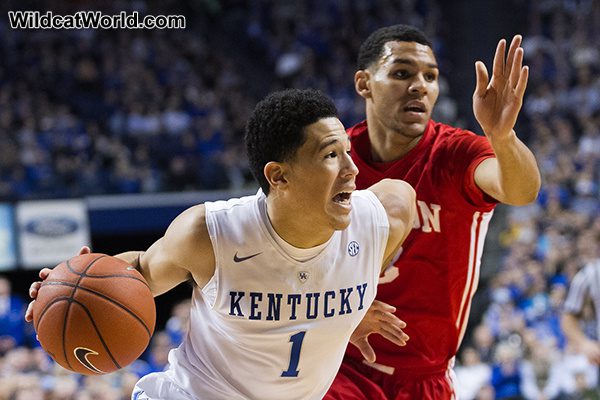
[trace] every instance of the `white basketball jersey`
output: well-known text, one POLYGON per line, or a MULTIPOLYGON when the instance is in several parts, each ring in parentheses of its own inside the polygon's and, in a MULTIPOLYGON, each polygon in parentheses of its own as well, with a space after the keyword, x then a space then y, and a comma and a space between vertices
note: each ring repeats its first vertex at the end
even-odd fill
POLYGON ((341 363, 350 336, 375 298, 378 278, 383 261, 389 228, 387 216, 383 206, 371 191, 354 191, 352 198, 351 224, 345 231, 336 231, 323 250, 308 261, 300 262, 290 257, 277 242, 269 230, 265 196, 260 192, 254 196, 206 204, 206 221, 216 257, 216 272, 205 288, 194 288, 189 331, 183 343, 169 354, 170 367, 167 374, 174 382, 194 398, 211 400, 256 399, 321 399, 333 380, 341 363))

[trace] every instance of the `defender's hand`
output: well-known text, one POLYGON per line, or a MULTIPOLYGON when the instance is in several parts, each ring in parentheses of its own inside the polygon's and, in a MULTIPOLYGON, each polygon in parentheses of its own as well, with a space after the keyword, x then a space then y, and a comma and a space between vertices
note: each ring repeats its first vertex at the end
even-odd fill
POLYGON ((477 82, 473 96, 473 108, 474 114, 487 137, 491 140, 500 140, 509 137, 513 134, 513 128, 522 105, 528 78, 528 67, 523 65, 524 52, 521 46, 522 38, 519 34, 512 39, 508 54, 505 59, 506 39, 499 40, 494 58, 493 65, 492 78, 488 81, 488 72, 484 63, 478 60, 475 65, 477 82))
POLYGON ((410 338, 401 330, 406 327, 406 323, 401 320, 393 314, 396 309, 388 304, 375 300, 351 336, 350 343, 354 344, 361 352, 364 358, 369 362, 375 362, 376 356, 374 351, 368 341, 368 336, 373 333, 378 333, 392 342, 403 347, 410 338))

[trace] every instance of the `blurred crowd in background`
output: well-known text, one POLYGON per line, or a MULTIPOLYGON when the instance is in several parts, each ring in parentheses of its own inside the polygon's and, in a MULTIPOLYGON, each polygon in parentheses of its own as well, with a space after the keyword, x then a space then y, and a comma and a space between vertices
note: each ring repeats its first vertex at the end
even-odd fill
MULTIPOLYGON (((352 87, 358 45, 377 27, 406 22, 421 28, 432 38, 441 69, 441 94, 433 119, 481 132, 477 126, 467 126, 468 116, 460 114, 446 77, 456 67, 449 60, 443 16, 436 0, 404 1, 383 0, 280 2, 272 0, 231 2, 226 8, 221 2, 206 0, 183 31, 17 31, 0 22, 0 201, 37 198, 74 197, 92 194, 224 189, 253 185, 244 156, 243 135, 245 121, 256 102, 268 91, 284 87, 318 87, 335 99, 346 126, 362 120, 365 106, 352 87), (229 25, 244 30, 243 38, 228 34, 229 25)), ((519 125, 540 165, 544 185, 535 205, 508 209, 506 227, 497 241, 503 250, 498 265, 481 265, 494 270, 479 296, 485 297, 488 305, 480 315, 475 315, 456 362, 460 399, 597 399, 598 369, 570 347, 560 329, 560 315, 571 278, 585 264, 600 257, 598 250, 600 235, 600 43, 600 2, 593 0, 522 1, 527 17, 523 46, 531 73, 529 86, 519 125)), ((177 304, 165 330, 157 333, 143 359, 123 371, 101 378, 85 378, 66 373, 51 362, 37 346, 31 327, 21 320, 26 300, 10 294, 10 283, 0 278, 0 399, 93 400, 127 399, 138 375, 164 367, 167 349, 177 346, 185 329, 187 304, 177 304)), ((115 10, 145 9, 144 1, 116 3, 115 10)), ((594 321, 586 324, 590 337, 595 335, 594 321)))

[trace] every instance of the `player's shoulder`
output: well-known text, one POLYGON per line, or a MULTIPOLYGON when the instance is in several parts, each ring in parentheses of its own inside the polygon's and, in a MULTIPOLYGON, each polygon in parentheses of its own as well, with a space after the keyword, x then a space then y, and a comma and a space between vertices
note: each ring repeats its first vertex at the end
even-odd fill
POLYGON ((577 272, 576 276, 579 276, 581 280, 587 281, 595 279, 600 273, 600 259, 591 261, 586 264, 577 272))
POLYGON ((349 135, 351 139, 352 139, 366 133, 367 131, 367 124, 366 120, 364 120, 346 129, 347 134, 349 135))
POLYGON ((204 234, 206 231, 206 208, 204 204, 200 204, 188 208, 178 215, 173 221, 167 230, 168 236, 179 241, 185 241, 199 234, 204 234))
POLYGON ((261 195, 262 197, 262 191, 259 190, 258 194, 236 198, 232 198, 227 200, 207 201, 204 205, 208 213, 218 212, 220 211, 227 212, 233 210, 240 211, 246 208, 252 207, 256 202, 261 195))
POLYGON ((480 136, 469 130, 459 127, 431 120, 431 129, 435 136, 441 139, 448 139, 452 140, 461 139, 474 139, 480 136))

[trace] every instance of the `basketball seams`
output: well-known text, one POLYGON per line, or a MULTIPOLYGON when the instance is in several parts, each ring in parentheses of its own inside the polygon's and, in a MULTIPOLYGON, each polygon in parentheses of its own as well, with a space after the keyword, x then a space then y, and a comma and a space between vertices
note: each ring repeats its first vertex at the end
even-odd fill
POLYGON ((74 268, 72 268, 70 264, 70 260, 67 260, 66 265, 69 271, 76 275, 80 276, 80 280, 86 277, 91 278, 96 278, 100 279, 107 278, 114 278, 121 277, 136 280, 142 283, 149 288, 149 286, 145 280, 138 277, 133 276, 126 274, 97 275, 90 275, 86 273, 92 265, 94 263, 99 259, 107 255, 103 255, 93 260, 89 266, 85 268, 85 270, 81 272, 77 272, 74 268))
POLYGON ((64 316, 63 324, 62 339, 62 346, 64 358, 69 368, 73 369, 71 365, 67 356, 66 335, 66 331, 68 318, 72 302, 75 302, 74 297, 80 283, 84 276, 86 271, 93 266, 96 262, 102 258, 106 257, 105 255, 101 255, 90 262, 84 269, 80 275, 72 269, 70 265, 70 260, 67 260, 66 265, 69 270, 79 276, 77 281, 74 286, 69 299, 67 299, 68 303, 64 316))
POLYGON ((72 371, 85 374, 99 374, 87 366, 87 355, 91 352, 100 356, 96 361, 104 365, 100 374, 113 372, 122 368, 129 364, 143 352, 150 342, 154 329, 155 317, 154 300, 149 286, 139 272, 126 262, 104 254, 91 254, 76 256, 59 264, 42 284, 40 290, 39 304, 35 307, 34 328, 40 336, 42 346, 57 363, 72 371), (71 347, 87 345, 98 351, 87 349, 88 353, 70 354, 71 347), (115 314, 119 314, 119 321, 112 321, 115 314), (79 363, 87 368, 84 372, 79 363), (136 281, 145 286, 140 286, 136 281))
MULTIPOLYGON (((150 339, 152 335, 149 328, 146 324, 144 320, 135 313, 128 307, 118 302, 106 295, 96 291, 92 289, 87 288, 83 286, 79 286, 78 289, 82 290, 95 295, 121 308, 137 320, 143 326, 147 333, 150 339)), ((71 283, 60 281, 52 281, 50 282, 45 282, 44 285, 63 286, 69 287, 73 287, 76 285, 71 283)))
POLYGON ((35 331, 37 331, 43 317, 49 308, 53 305, 57 303, 62 300, 69 300, 69 297, 65 296, 61 296, 54 299, 46 304, 46 305, 42 310, 39 317, 37 319, 37 323, 34 327, 35 331))
MULTIPOLYGON (((93 327, 104 348, 115 365, 119 370, 121 367, 114 357, 103 337, 99 329, 94 320, 92 315, 85 305, 79 301, 73 299, 73 302, 79 305, 84 311, 88 316, 93 327)), ((65 336, 67 336, 63 334, 63 341, 65 336)))
POLYGON ((96 279, 113 278, 127 278, 138 281, 138 282, 143 283, 146 287, 150 288, 146 281, 137 277, 126 274, 121 274, 101 275, 102 276, 96 275, 86 275, 82 277, 85 278, 92 278, 96 279))
POLYGON ((69 313, 72 302, 72 297, 66 299, 67 303, 67 307, 65 313, 63 321, 62 340, 62 346, 63 354, 64 358, 68 365, 69 369, 73 369, 67 356, 66 341, 66 331, 69 313))

